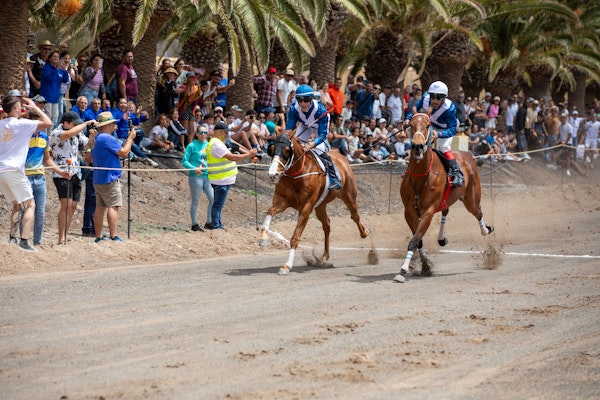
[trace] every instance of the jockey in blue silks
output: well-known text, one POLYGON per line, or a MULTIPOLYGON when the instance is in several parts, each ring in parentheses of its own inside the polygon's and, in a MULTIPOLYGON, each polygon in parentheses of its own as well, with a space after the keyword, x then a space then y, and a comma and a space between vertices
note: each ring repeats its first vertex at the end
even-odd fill
POLYGON ((428 90, 421 99, 416 102, 412 110, 409 110, 406 116, 407 121, 411 119, 413 114, 422 109, 430 116, 430 123, 432 127, 436 132, 438 145, 438 149, 449 161, 448 175, 451 179, 451 185, 455 187, 463 186, 464 180, 464 176, 462 171, 451 150, 452 139, 457 132, 457 128, 459 124, 456 114, 456 109, 454 103, 447 98, 448 92, 448 88, 446 84, 440 81, 436 81, 431 84, 428 90))
POLYGON ((286 130, 290 133, 296 128, 295 136, 299 138, 305 151, 312 150, 323 162, 330 179, 329 190, 336 190, 341 188, 341 184, 336 174, 333 162, 327 153, 330 149, 330 145, 327 138, 329 128, 330 118, 325 106, 319 101, 315 99, 313 89, 308 85, 301 85, 296 89, 295 100, 290 106, 287 115, 286 130))

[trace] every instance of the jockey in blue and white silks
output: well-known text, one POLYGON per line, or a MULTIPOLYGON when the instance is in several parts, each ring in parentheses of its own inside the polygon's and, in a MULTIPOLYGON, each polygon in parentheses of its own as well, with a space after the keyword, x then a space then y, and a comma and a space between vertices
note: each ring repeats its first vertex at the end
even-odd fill
POLYGON ((436 81, 431 84, 428 91, 415 104, 412 110, 409 110, 406 116, 407 121, 411 119, 413 114, 420 110, 424 110, 430 116, 430 123, 432 127, 437 133, 438 150, 449 160, 449 166, 448 175, 452 178, 451 185, 457 187, 462 185, 464 181, 464 177, 462 171, 451 150, 452 138, 456 135, 459 122, 456 113, 456 108, 454 102, 447 98, 448 90, 447 85, 440 81, 436 81))
POLYGON ((312 150, 323 162, 330 179, 329 189, 336 190, 341 188, 341 184, 336 174, 334 165, 330 157, 327 153, 330 149, 330 144, 327 139, 328 130, 329 130, 330 117, 325 106, 319 101, 315 99, 313 89, 307 85, 301 85, 296 89, 295 99, 290 106, 287 115, 286 131, 291 132, 295 129, 294 135, 299 138, 302 143, 305 151, 312 150))

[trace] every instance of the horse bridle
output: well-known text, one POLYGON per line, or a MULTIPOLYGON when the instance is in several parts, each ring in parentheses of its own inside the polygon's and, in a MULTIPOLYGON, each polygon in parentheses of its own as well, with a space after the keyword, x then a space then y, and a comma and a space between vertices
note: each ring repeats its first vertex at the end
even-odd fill
POLYGON ((425 144, 424 147, 423 151, 425 152, 427 150, 428 146, 430 146, 433 141, 433 137, 432 133, 433 129, 431 126, 429 121, 430 119, 429 115, 428 115, 424 113, 418 113, 413 116, 413 118, 417 117, 417 116, 426 118, 428 127, 427 136, 422 132, 421 131, 417 131, 413 133, 413 141, 414 143, 414 138, 418 135, 422 136, 425 144))
POLYGON ((288 136, 290 144, 291 156, 287 159, 285 163, 281 161, 281 157, 278 157, 278 162, 280 166, 281 164, 283 175, 289 176, 295 179, 314 174, 318 174, 319 173, 312 172, 300 175, 304 168, 305 154, 306 156, 307 151, 304 151, 301 156, 296 159, 295 158, 294 143, 292 139, 288 136), (296 164, 302 160, 302 165, 296 174, 291 174, 287 172, 290 169, 296 165, 296 164))

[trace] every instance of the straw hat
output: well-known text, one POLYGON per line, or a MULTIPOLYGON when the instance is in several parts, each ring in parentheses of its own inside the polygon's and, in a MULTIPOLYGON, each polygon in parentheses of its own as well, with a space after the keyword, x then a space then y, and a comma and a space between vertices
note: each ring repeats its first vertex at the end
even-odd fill
POLYGON ((113 117, 112 113, 110 112, 102 112, 98 117, 97 121, 98 121, 97 127, 101 127, 105 125, 107 125, 111 123, 116 123, 116 121, 113 117))

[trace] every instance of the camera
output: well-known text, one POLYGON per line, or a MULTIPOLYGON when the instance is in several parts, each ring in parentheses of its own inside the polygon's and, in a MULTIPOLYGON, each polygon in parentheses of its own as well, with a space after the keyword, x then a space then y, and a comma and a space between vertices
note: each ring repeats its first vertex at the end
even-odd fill
POLYGON ((133 122, 132 119, 129 119, 128 122, 128 127, 130 130, 133 126, 133 122))

